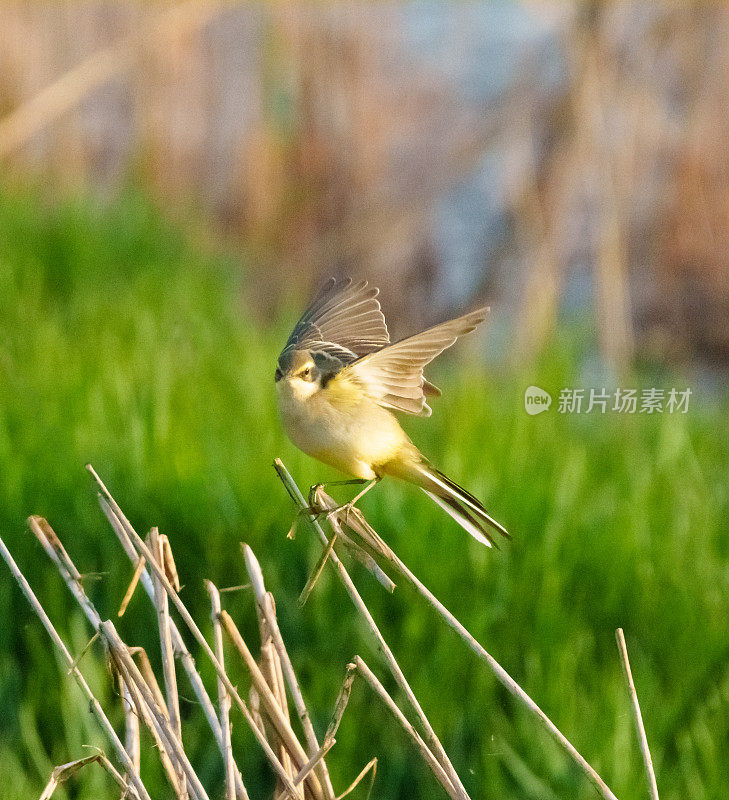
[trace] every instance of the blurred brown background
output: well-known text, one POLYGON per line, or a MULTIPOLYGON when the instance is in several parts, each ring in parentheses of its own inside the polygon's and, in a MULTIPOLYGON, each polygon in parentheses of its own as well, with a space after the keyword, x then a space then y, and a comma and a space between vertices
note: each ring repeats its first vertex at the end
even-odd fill
POLYGON ((303 294, 324 274, 339 271, 366 276, 383 286, 387 308, 401 312, 394 331, 411 329, 407 318, 438 317, 479 297, 489 299, 506 328, 504 349, 516 358, 538 351, 561 316, 592 318, 606 362, 620 373, 636 356, 725 367, 729 359, 729 160, 729 7, 723 4, 678 6, 646 3, 332 4, 302 3, 274 4, 85 2, 5 2, 0 11, 0 158, 3 170, 21 179, 29 172, 62 187, 92 187, 102 198, 130 181, 144 181, 170 215, 195 213, 203 232, 240 242, 254 268, 247 289, 265 315, 295 283, 303 294))

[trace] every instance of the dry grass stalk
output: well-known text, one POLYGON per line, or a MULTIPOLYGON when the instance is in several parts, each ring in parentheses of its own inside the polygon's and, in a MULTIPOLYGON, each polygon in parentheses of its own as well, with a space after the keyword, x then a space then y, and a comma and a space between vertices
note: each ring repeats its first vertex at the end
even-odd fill
MULTIPOLYGON (((223 628, 243 660, 250 673, 254 685, 268 717, 281 741, 292 758, 298 771, 307 763, 308 758, 291 727, 279 704, 276 696, 267 682, 265 677, 232 619, 224 609, 220 616, 223 628)), ((321 785, 315 775, 309 775, 308 782, 315 797, 322 797, 321 785)))
MULTIPOLYGON (((121 671, 116 666, 116 674, 119 683, 124 685, 131 703, 130 712, 139 720, 143 721, 153 738, 166 776, 176 796, 179 796, 180 790, 178 771, 170 756, 166 745, 163 739, 158 726, 154 722, 152 711, 145 702, 137 686, 132 682, 128 682, 125 672, 121 671)), ((163 698, 157 707, 162 714, 166 714, 163 698)))
POLYGON ((116 770, 103 752, 99 751, 98 753, 55 767, 47 785, 38 800, 50 800, 58 785, 64 782, 85 766, 94 763, 100 764, 123 791, 125 797, 130 791, 130 787, 126 780, 116 770))
MULTIPOLYGON (((30 528, 49 556, 57 566, 59 572, 95 630, 95 635, 101 635, 101 618, 82 587, 80 574, 61 542, 48 522, 43 517, 31 516, 28 521, 30 528)), ((130 694, 137 717, 145 720, 156 741, 162 763, 173 787, 179 796, 179 782, 163 740, 151 717, 151 711, 139 698, 137 688, 127 680, 125 674, 118 671, 121 683, 130 694)), ((146 682, 153 694, 158 708, 167 715, 164 699, 158 686, 147 657, 142 648, 136 648, 143 656, 142 662, 146 682)), ((130 752, 129 756, 134 767, 135 763, 130 752)))
POLYGON ((335 703, 335 707, 332 718, 325 735, 325 742, 329 741, 334 739, 351 694, 352 687, 357 668, 355 663, 348 663, 346 670, 345 677, 341 686, 335 703))
POLYGON ((438 781, 453 800, 457 800, 459 794, 441 765, 415 729, 405 716, 381 683, 360 656, 356 655, 354 664, 358 673, 362 675, 373 690, 381 699, 413 741, 426 762, 430 767, 438 781))
MULTIPOLYGON (((218 680, 218 699, 221 729, 223 733, 223 741, 225 752, 225 800, 235 800, 235 774, 237 770, 233 755, 231 743, 231 731, 229 714, 231 705, 231 700, 222 681, 218 680)), ((211 601, 211 615, 213 624, 214 644, 215 653, 220 663, 224 667, 223 635, 220 620, 221 607, 219 591, 211 581, 204 582, 211 601)))
MULTIPOLYGON (((307 753, 313 759, 320 751, 319 744, 294 670, 279 629, 275 613, 275 605, 272 595, 266 592, 261 568, 250 546, 242 545, 245 563, 259 611, 264 617, 279 657, 285 679, 302 726, 307 744, 307 753)), ((326 800, 334 800, 334 792, 326 764, 322 759, 316 769, 321 781, 326 800)))
POLYGON ((87 465, 87 469, 94 478, 102 492, 104 498, 137 551, 137 555, 144 555, 152 571, 160 581, 162 587, 172 601, 183 620, 211 662, 233 700, 243 714, 245 719, 265 753, 274 770, 281 780, 288 794, 297 799, 298 792, 269 743, 259 729, 247 705, 231 682, 196 623, 170 583, 164 572, 156 563, 151 552, 145 543, 131 525, 112 496, 91 465, 87 465))
POLYGON ((123 678, 119 675, 119 688, 125 715, 125 746, 133 765, 135 773, 140 776, 141 758, 140 731, 139 719, 130 690, 123 678))
POLYGON ((631 701, 633 714, 644 764, 648 789, 652 800, 659 800, 656 778, 647 739, 646 733, 630 666, 623 629, 619 627, 616 631, 616 638, 622 666, 631 701))
POLYGON ((146 561, 143 557, 138 558, 134 573, 118 611, 118 618, 123 616, 134 593, 146 561))
MULTIPOLYGON (((269 627, 258 605, 256 605, 260 634, 261 645, 260 668, 275 700, 281 711, 286 721, 290 724, 290 718, 287 699, 280 660, 274 648, 269 627)), ((279 741, 279 757, 283 766, 293 781, 296 773, 289 753, 283 742, 279 741)), ((301 790, 303 800, 303 786, 301 790)))
MULTIPOLYGON (((170 630, 176 654, 185 671, 206 719, 214 735, 222 756, 226 758, 222 730, 215 709, 195 665, 194 661, 174 621, 170 619, 170 630)), ((100 494, 99 499, 101 508, 130 560, 138 566, 141 561, 147 562, 144 556, 139 556, 123 524, 109 503, 100 494)), ((150 600, 154 603, 155 593, 151 577, 147 569, 143 567, 140 571, 140 580, 144 589, 150 600)), ((235 778, 236 784, 236 797, 240 800, 249 800, 247 792, 239 772, 236 770, 235 778)))
MULTIPOLYGON (((155 601, 160 639, 163 677, 165 686, 166 704, 170 724, 178 740, 182 742, 182 732, 174 657, 170 629, 169 604, 168 597, 155 576, 155 601)), ((169 542, 166 548, 163 539, 155 526, 150 532, 148 539, 150 550, 156 558, 160 568, 165 570, 166 556, 169 549, 169 542)), ((185 800, 187 796, 185 784, 185 777, 181 765, 178 765, 179 793, 181 800, 185 800)))
MULTIPOLYGON (((336 551, 332 548, 329 560, 333 565, 353 603, 364 618, 373 634, 397 683, 406 695, 417 715, 425 733, 428 744, 457 790, 460 800, 468 800, 469 797, 462 783, 402 671, 394 655, 386 642, 372 616, 344 566, 337 556, 336 551)), ((280 459, 275 459, 274 466, 286 489, 302 511, 308 508, 307 502, 280 459)), ((323 544, 328 547, 329 540, 315 516, 310 514, 310 519, 323 544)), ((332 517, 332 521, 337 524, 336 520, 332 517)))
POLYGON ((16 581, 54 643, 68 664, 73 667, 72 674, 84 695, 89 702, 89 708, 110 740, 117 754, 129 777, 133 795, 140 800, 152 800, 141 780, 134 772, 134 766, 125 748, 96 698, 93 694, 78 667, 74 666, 74 660, 30 586, 14 560, 1 537, 0 539, 0 553, 7 564, 16 581))
MULTIPOLYGON (((429 590, 389 547, 389 554, 382 554, 395 569, 406 578, 446 622, 466 643, 473 652, 487 664, 501 684, 532 713, 577 764, 605 800, 616 800, 615 796, 604 781, 544 712, 497 661, 483 647, 460 622, 429 590)), ((373 536, 378 536, 360 513, 356 515, 349 514, 347 524, 357 533, 364 531, 369 542, 373 536)), ((325 511, 336 508, 336 501, 324 493, 321 499, 325 504, 325 511)), ((282 472, 276 467, 286 486, 282 472)), ((333 522, 339 522, 336 516, 331 518, 333 522)), ((286 470, 285 474, 291 482, 291 477, 286 470)))
MULTIPOLYGON (((116 668, 122 675, 129 686, 138 691, 150 714, 152 722, 171 757, 184 774, 190 795, 199 800, 208 800, 207 794, 186 755, 181 741, 161 707, 157 704, 154 695, 134 662, 128 649, 117 633, 111 620, 101 622, 100 631, 108 644, 111 657, 116 668)), ((180 781, 179 794, 185 791, 180 781)))
POLYGON ((336 800, 343 800, 354 790, 370 771, 372 772, 372 783, 370 787, 370 792, 368 792, 368 798, 371 791, 374 780, 378 759, 375 757, 368 762, 355 779, 344 792, 337 796, 336 800))

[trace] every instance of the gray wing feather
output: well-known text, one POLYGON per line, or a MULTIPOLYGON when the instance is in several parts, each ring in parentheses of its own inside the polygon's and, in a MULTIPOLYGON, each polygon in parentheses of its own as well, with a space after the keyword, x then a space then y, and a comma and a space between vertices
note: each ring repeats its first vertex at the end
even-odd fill
POLYGON ((345 367, 347 376, 358 382, 369 396, 382 406, 415 415, 428 416, 432 413, 425 399, 426 394, 434 394, 435 387, 423 377, 423 368, 444 350, 453 345, 460 336, 471 331, 486 318, 489 308, 481 308, 456 319, 452 320, 368 354, 345 367))
POLYGON ((338 280, 332 277, 317 294, 295 326, 282 352, 282 356, 291 350, 316 349, 325 351, 349 361, 383 347, 389 343, 389 335, 377 296, 380 290, 363 281, 353 284, 351 279, 338 280))

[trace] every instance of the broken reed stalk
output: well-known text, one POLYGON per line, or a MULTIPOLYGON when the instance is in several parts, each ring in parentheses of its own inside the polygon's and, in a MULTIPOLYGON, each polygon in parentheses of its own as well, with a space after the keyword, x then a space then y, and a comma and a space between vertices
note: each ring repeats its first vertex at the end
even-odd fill
MULTIPOLYGON (((404 692, 422 724, 429 745, 457 791, 460 800, 470 800, 462 783, 402 671, 394 655, 388 645, 344 566, 332 548, 330 559, 354 605, 364 618, 373 634, 397 683, 404 692)), ((274 462, 274 466, 286 489, 302 511, 308 509, 307 502, 281 460, 277 458, 274 462)), ((315 516, 308 515, 325 548, 329 545, 329 540, 315 516)), ((339 523, 336 518, 332 517, 332 524, 338 534, 339 523)))
MULTIPOLYGON (((174 657, 170 629, 169 603, 167 595, 155 579, 155 602, 160 640, 163 678, 165 686, 166 703, 170 726, 179 741, 182 737, 182 732, 174 657)), ((150 548, 161 568, 165 569, 166 551, 165 546, 157 528, 153 527, 150 532, 149 539, 150 548)), ((184 799, 187 794, 185 786, 185 778, 181 765, 178 766, 179 795, 184 799)))
MULTIPOLYGON (((465 627, 420 580, 391 549, 387 547, 387 552, 381 554, 396 570, 406 578, 441 617, 463 640, 480 659, 485 662, 500 683, 506 688, 509 693, 523 704, 575 762, 605 800, 617 800, 614 794, 598 774, 539 706, 522 688, 499 663, 472 635, 465 627)), ((371 528, 360 512, 360 520, 367 528, 371 528)))
MULTIPOLYGON (((380 553, 393 567, 411 582, 416 589, 480 659, 486 663, 500 683, 506 688, 508 692, 524 705, 561 746, 577 765, 605 800, 617 800, 614 794, 598 774, 546 714, 507 672, 470 633, 465 627, 430 591, 389 547, 380 553)), ((297 485, 280 460, 276 458, 274 466, 286 489, 302 511, 309 508, 297 485)), ((322 540, 328 540, 316 518, 311 515, 307 515, 322 540)), ((341 576, 343 568, 333 551, 331 560, 341 576)), ((362 522, 377 536, 375 532, 361 516, 362 522)), ((331 522, 338 524, 335 516, 331 522)))
MULTIPOLYGON (((223 744, 225 752, 224 762, 225 766, 225 800, 235 800, 235 775, 236 767, 232 751, 231 740, 231 732, 229 715, 231 704, 231 700, 222 682, 218 677, 217 681, 218 689, 218 702, 220 718, 220 724, 223 736, 223 744)), ((211 603, 211 616, 213 624, 214 644, 215 653, 221 665, 225 667, 222 629, 220 621, 221 605, 219 591, 209 579, 205 583, 211 603)))
MULTIPOLYGON (((293 731, 280 706, 275 695, 234 622, 228 613, 224 609, 220 616, 223 628, 245 663, 251 676, 253 684, 266 710, 268 717, 289 754, 293 759, 298 772, 308 761, 306 754, 293 731)), ((321 785, 315 775, 309 775, 308 779, 310 783, 310 788, 316 797, 322 797, 321 785)))
MULTIPOLYGON (((175 796, 179 798, 180 790, 178 771, 170 756, 166 745, 162 738, 159 728, 154 721, 152 711, 145 702, 139 690, 133 682, 129 682, 126 673, 115 667, 118 680, 126 686, 132 703, 132 712, 144 723, 154 739, 157 751, 166 776, 174 792, 175 796)), ((164 716, 166 711, 163 700, 160 696, 157 706, 164 716)), ((148 684, 156 698, 159 691, 155 681, 148 684)))
POLYGON ((642 754, 649 793, 652 800, 659 800, 656 778, 647 739, 646 733, 630 666, 623 629, 619 627, 616 631, 616 638, 622 666, 632 706, 633 715, 639 740, 639 744, 642 754))
POLYGON ((356 655, 354 661, 357 673, 361 674, 376 694, 381 698, 385 705, 392 713, 408 735, 412 739, 426 762, 430 767, 438 781, 453 800, 457 800, 458 794, 440 763, 435 757, 422 738, 403 713, 378 679, 359 655, 356 655))
POLYGON ((30 586, 14 560, 1 537, 0 540, 0 553, 7 564, 18 585, 50 636, 53 642, 71 668, 71 672, 82 692, 89 702, 89 708, 110 740, 116 753, 127 773, 135 795, 140 800, 152 800, 141 780, 134 770, 134 766, 125 748, 96 698, 93 694, 74 660, 30 586))
MULTIPOLYGON (((100 632, 108 644, 111 657, 117 670, 121 673, 128 685, 137 691, 150 712, 152 722, 172 759, 179 767, 184 775, 189 793, 199 800, 210 800, 185 753, 180 740, 171 726, 161 707, 157 703, 152 691, 134 662, 128 649, 117 633, 113 624, 109 619, 101 623, 100 632)), ((179 794, 185 791, 180 778, 179 794)))
POLYGON ((123 678, 119 675, 119 688, 125 715, 125 747, 128 753, 136 774, 140 776, 141 756, 140 733, 139 717, 136 712, 130 690, 123 678))
MULTIPOLYGON (((275 606, 272 595, 266 591, 261 568, 256 556, 248 545, 242 545, 244 560, 258 608, 265 619, 282 666, 284 676, 303 729, 307 745, 307 753, 313 760, 321 750, 294 670, 279 629, 275 613, 275 606)), ((334 792, 326 763, 321 759, 315 769, 320 779, 326 800, 334 800, 334 792)), ((333 738, 329 747, 333 744, 333 738)))
POLYGON ((129 795, 130 789, 129 785, 114 767, 103 752, 99 751, 98 753, 55 767, 47 784, 38 800, 49 800, 58 786, 85 766, 97 762, 112 778, 123 791, 123 796, 129 795))
MULTIPOLYGON (((97 635, 101 635, 101 619, 96 609, 86 594, 81 582, 81 575, 58 537, 48 522, 42 517, 32 516, 28 519, 29 527, 58 569, 61 576, 81 608, 97 635)), ((137 715, 137 719, 143 719, 155 739, 165 771, 177 795, 179 795, 179 781, 166 747, 152 719, 152 712, 142 700, 135 686, 126 680, 124 674, 120 673, 121 683, 127 688, 134 703, 132 713, 137 715)), ((165 703, 146 655, 143 650, 144 664, 142 670, 159 707, 166 713, 165 703)))
MULTIPOLYGON (((226 756, 221 727, 214 707, 195 665, 194 660, 185 643, 174 620, 170 620, 170 630, 175 651, 188 677, 190 684, 203 711, 205 717, 214 735, 220 751, 225 760, 226 756)), ((103 511, 127 555, 135 566, 135 574, 139 571, 139 579, 145 592, 153 603, 155 595, 152 578, 144 565, 146 558, 138 554, 124 526, 112 507, 103 496, 99 495, 100 504, 103 511), (142 561, 142 569, 138 568, 142 561)), ((236 794, 237 800, 250 800, 238 768, 235 770, 236 794)))
POLYGON ((164 573, 154 561, 152 553, 130 523, 90 463, 86 468, 96 481, 104 497, 135 547, 138 555, 144 555, 151 570, 155 573, 186 625, 209 659, 233 700, 243 714, 245 719, 287 792, 291 797, 296 799, 298 795, 297 789, 285 771, 278 758, 258 726, 247 705, 239 694, 215 656, 213 651, 184 604, 180 599, 164 573))

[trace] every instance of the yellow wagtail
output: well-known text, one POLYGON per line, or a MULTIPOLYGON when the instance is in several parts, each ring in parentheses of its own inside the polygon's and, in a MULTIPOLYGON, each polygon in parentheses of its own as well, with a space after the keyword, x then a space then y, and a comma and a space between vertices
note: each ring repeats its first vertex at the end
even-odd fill
POLYGON ((508 537, 506 530, 487 513, 480 501, 431 465, 407 436, 391 410, 427 417, 432 413, 425 397, 440 395, 440 391, 423 377, 423 368, 462 335, 471 331, 486 318, 489 308, 482 308, 392 344, 377 297, 379 290, 363 282, 331 279, 318 293, 295 326, 279 358, 275 376, 279 411, 287 435, 303 452, 355 478, 337 483, 364 483, 368 485, 346 506, 350 507, 386 474, 417 485, 477 540, 491 547, 490 526, 508 537))

